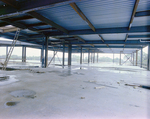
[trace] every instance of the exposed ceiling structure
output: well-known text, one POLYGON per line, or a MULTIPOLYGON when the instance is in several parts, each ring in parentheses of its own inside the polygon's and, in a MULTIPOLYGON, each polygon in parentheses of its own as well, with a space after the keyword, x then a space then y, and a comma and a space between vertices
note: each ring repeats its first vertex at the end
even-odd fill
MULTIPOLYGON (((67 48, 67 44, 71 43, 72 45, 73 52, 80 52, 81 46, 84 52, 88 52, 89 49, 92 52, 116 53, 120 53, 121 50, 125 53, 131 53, 144 47, 149 43, 150 35, 150 1, 148 0, 99 0, 36 0, 0 0, 0 37, 8 38, 9 39, 13 39, 16 29, 19 28, 21 29, 20 35, 18 40, 24 42, 31 43, 39 45, 43 45, 44 39, 45 37, 49 37, 49 47, 62 47, 63 42, 65 42, 67 48)), ((62 50, 62 48, 59 49, 62 50)))

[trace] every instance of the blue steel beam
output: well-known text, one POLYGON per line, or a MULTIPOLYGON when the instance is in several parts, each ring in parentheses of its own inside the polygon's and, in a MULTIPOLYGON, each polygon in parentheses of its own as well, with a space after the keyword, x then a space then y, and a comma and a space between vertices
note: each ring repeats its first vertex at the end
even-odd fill
POLYGON ((150 43, 148 46, 148 53, 147 66, 147 70, 150 70, 150 43))
MULTIPOLYGON (((92 49, 99 48, 129 48, 138 49, 142 48, 142 46, 128 46, 126 45, 125 47, 123 46, 108 46, 110 47, 104 46, 97 46, 93 47, 89 46, 82 46, 82 48, 88 48, 92 49)), ((80 48, 77 46, 72 46, 72 48, 80 48)))
POLYGON ((119 44, 132 45, 145 45, 149 43, 147 42, 140 42, 140 40, 129 40, 125 42, 124 40, 105 40, 105 42, 99 41, 95 41, 97 40, 93 41, 95 40, 91 41, 86 41, 86 43, 80 42, 72 42, 73 45, 80 44, 78 45, 87 44, 119 44))
POLYGON ((150 35, 129 35, 128 38, 150 38, 150 35))
MULTIPOLYGON (((119 48, 117 49, 122 48, 123 48, 130 49, 128 48, 136 49, 140 49, 143 47, 141 46, 127 46, 126 44, 126 47, 122 46, 108 46, 111 48, 119 48)), ((15 44, 15 47, 19 47, 23 46, 28 47, 41 49, 42 47, 43 46, 30 45, 26 45, 22 44, 24 45, 17 44, 16 46, 15 44)), ((85 49, 89 48, 91 49, 100 48, 109 48, 106 46, 95 46, 94 48, 91 46, 82 46, 82 48, 87 48, 85 49)), ((11 46, 11 44, 5 44, 7 43, 3 44, 5 43, 1 44, 0 42, 0 46, 11 46)), ((77 46, 72 46, 72 48, 80 48, 77 46)), ((53 50, 53 47, 49 47, 49 50, 53 50)), ((60 47, 60 50, 62 48, 63 50, 63 47, 60 47)), ((69 47, 64 47, 67 48, 69 47)))
POLYGON ((139 26, 137 27, 132 27, 132 29, 130 30, 128 30, 128 27, 114 28, 102 28, 96 29, 96 30, 95 32, 90 29, 78 30, 73 30, 69 31, 69 34, 68 34, 61 32, 51 32, 49 35, 49 33, 45 35, 47 35, 53 37, 63 37, 68 36, 66 37, 70 36, 79 35, 83 35, 98 34, 109 34, 124 33, 139 33, 146 32, 150 32, 150 26, 139 26))
POLYGON ((144 11, 136 12, 135 17, 139 17, 150 16, 150 10, 146 10, 148 11, 144 11))

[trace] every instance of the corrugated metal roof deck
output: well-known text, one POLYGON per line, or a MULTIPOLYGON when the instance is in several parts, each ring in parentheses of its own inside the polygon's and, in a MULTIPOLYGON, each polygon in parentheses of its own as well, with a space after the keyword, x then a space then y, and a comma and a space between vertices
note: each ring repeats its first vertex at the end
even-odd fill
POLYGON ((132 12, 134 6, 135 0, 102 0, 87 0, 85 1, 76 3, 81 10, 91 22, 94 26, 96 28, 104 28, 121 27, 128 27, 132 12))
POLYGON ((140 0, 137 8, 137 13, 139 11, 143 11, 150 10, 150 0, 140 0))
POLYGON ((82 38, 86 41, 87 40, 101 40, 101 39, 97 34, 95 35, 80 35, 78 36, 82 38))
MULTIPOLYGON (((83 13, 95 28, 96 30, 100 28, 112 28, 121 28, 123 27, 128 28, 135 3, 136 0, 106 0, 108 1, 102 0, 82 0, 78 2, 75 3, 78 7, 83 13)), ((45 17, 64 28, 68 30, 68 32, 80 30, 90 30, 94 33, 88 25, 77 13, 69 4, 64 4, 66 5, 61 5, 40 10, 36 10, 34 11, 45 17)), ((23 29, 20 33, 27 35, 27 36, 46 33, 44 34, 51 36, 52 33, 53 35, 53 31, 49 30, 49 31, 40 32, 40 28, 41 29, 54 28, 55 33, 62 33, 62 31, 58 28, 56 28, 60 30, 55 30, 56 27, 52 26, 45 22, 36 18, 32 18, 33 17, 33 16, 28 13, 24 13, 17 16, 10 17, 9 19, 11 20, 24 17, 24 18, 27 16, 32 17, 28 19, 15 21, 13 22, 18 23, 20 23, 28 27, 24 27, 30 29, 23 29), (38 23, 45 23, 41 25, 34 25, 38 23), (39 31, 36 31, 36 29, 39 30, 39 31), (31 30, 34 29, 33 31, 31 30)), ((99 35, 101 35, 104 40, 105 41, 109 40, 114 41, 114 42, 115 43, 108 46, 122 46, 125 44, 115 44, 116 42, 115 41, 120 42, 119 40, 124 41, 125 41, 126 37, 126 33, 108 33, 106 34, 101 34, 79 35, 79 37, 80 37, 87 42, 91 41, 95 41, 98 43, 100 43, 96 41, 102 41, 102 40, 99 35)), ((141 26, 146 26, 150 25, 150 16, 146 16, 142 17, 135 17, 132 24, 131 31, 132 27, 141 26)), ((140 0, 139 4, 136 11, 141 11, 150 10, 150 1, 148 0, 140 0)), ((148 32, 134 33, 130 33, 127 35, 145 35, 150 34, 149 30, 148 32)), ((139 40, 140 36, 136 38, 127 38, 127 40, 139 40)), ((96 46, 106 46, 106 44, 101 43, 103 44, 93 44, 96 46)), ((21 2, 21 3, 25 2, 29 2, 31 1, 23 0, 19 0, 16 2, 21 2)), ((70 41, 73 40, 77 40, 77 38, 70 38, 70 41)), ((11 35, 11 36, 16 33, 12 32, 8 34, 11 35)), ((0 5, 4 5, 6 3, 0 2, 0 5)), ((141 39, 149 39, 149 37, 144 37, 141 39)), ((88 44, 87 46, 93 47, 94 46, 88 44)), ((0 20, 0 23, 6 22, 4 21, 0 20)), ((107 51, 111 52, 111 50, 107 48, 107 51)), ((59 40, 55 38, 50 40, 59 40)), ((69 39, 67 35, 66 39, 69 39)), ((82 46, 82 45, 86 46, 85 44, 80 45, 82 46)), ((117 51, 122 50, 121 48, 117 51)), ((69 37, 73 37, 75 36, 71 36, 69 37)))
POLYGON ((102 36, 104 40, 125 40, 126 34, 103 34, 100 36, 102 36))
MULTIPOLYGON (((133 0, 127 0, 113 1, 112 0, 106 1, 91 0, 88 0, 79 2, 76 3, 81 10, 91 22, 94 26, 96 28, 102 28, 121 27, 128 27, 130 19, 135 1, 133 0), (108 3, 110 4, 107 4, 108 3)), ((66 5, 62 6, 36 11, 41 14, 47 18, 51 20, 69 30, 90 29, 89 28, 89 26, 80 17, 73 9, 70 5, 66 5)))
POLYGON ((36 11, 41 14, 45 17, 53 21, 63 27, 67 29, 68 30, 72 30, 85 29, 89 29, 89 27, 79 16, 73 9, 70 5, 63 5, 65 6, 61 6, 47 9, 43 10, 36 11))

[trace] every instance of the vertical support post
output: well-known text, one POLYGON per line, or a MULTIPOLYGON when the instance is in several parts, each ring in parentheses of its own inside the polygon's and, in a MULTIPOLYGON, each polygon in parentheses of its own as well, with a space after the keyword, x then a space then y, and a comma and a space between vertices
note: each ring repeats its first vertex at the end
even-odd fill
POLYGON ((92 56, 93 58, 92 54, 93 55, 91 51, 91 64, 92 62, 92 56))
POLYGON ((113 64, 114 62, 114 52, 113 54, 113 64))
POLYGON ((8 46, 6 46, 6 56, 7 58, 8 50, 8 46))
POLYGON ((136 65, 137 67, 138 55, 138 50, 136 50, 136 65))
POLYGON ((148 44, 148 53, 147 66, 147 70, 150 70, 150 44, 148 44))
POLYGON ((88 65, 90 61, 90 50, 88 48, 88 65))
POLYGON ((143 49, 141 47, 141 66, 140 66, 142 69, 142 61, 143 53, 143 49))
POLYGON ((84 53, 82 49, 83 54, 83 58, 82 59, 84 63, 84 53))
POLYGON ((80 64, 82 64, 82 48, 81 46, 80 57, 80 64))
POLYGON ((134 51, 133 53, 133 67, 134 65, 134 51))
POLYGON ((26 62, 26 47, 24 47, 24 62, 26 62))
POLYGON ((63 51, 62 64, 64 68, 65 56, 65 42, 63 40, 63 51))
POLYGON ((53 57, 54 55, 53 60, 54 65, 55 63, 55 51, 53 51, 53 57))
POLYGON ((26 47, 24 45, 22 48, 22 62, 26 62, 26 47))
POLYGON ((121 64, 121 50, 120 52, 120 66, 121 64))
POLYGON ((68 66, 71 66, 71 61, 72 49, 72 45, 70 43, 68 46, 68 66))
POLYGON ((22 46, 22 62, 24 62, 24 46, 22 46))
POLYGON ((95 63, 95 52, 94 50, 93 57, 93 63, 95 63))
POLYGON ((41 56, 42 68, 44 68, 44 43, 42 46, 41 52, 41 56))
POLYGON ((97 54, 97 64, 98 62, 98 52, 97 54))
POLYGON ((48 37, 46 37, 45 40, 45 63, 44 67, 46 68, 48 64, 48 37))
POLYGON ((131 54, 131 63, 132 61, 132 52, 131 54))

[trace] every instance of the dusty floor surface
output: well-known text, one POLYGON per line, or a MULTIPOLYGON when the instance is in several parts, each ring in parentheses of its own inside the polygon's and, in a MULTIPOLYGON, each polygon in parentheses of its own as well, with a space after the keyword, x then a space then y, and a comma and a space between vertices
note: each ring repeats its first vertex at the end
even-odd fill
POLYGON ((111 67, 96 67, 96 64, 90 67, 91 66, 86 65, 81 68, 81 70, 79 66, 72 66, 71 68, 65 67, 64 69, 60 67, 50 67, 45 69, 39 68, 33 68, 29 70, 25 70, 5 71, 0 70, 0 76, 9 76, 9 79, 4 80, 0 81, 0 119, 64 119, 69 119, 73 118, 78 119, 98 119, 102 118, 109 119, 119 119, 123 118, 130 119, 146 119, 150 118, 150 90, 134 86, 127 86, 124 84, 145 85, 150 84, 150 72, 140 68, 131 66, 111 67))

